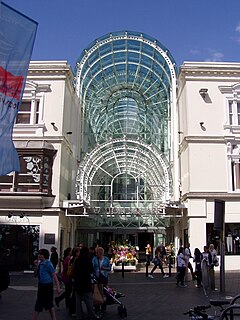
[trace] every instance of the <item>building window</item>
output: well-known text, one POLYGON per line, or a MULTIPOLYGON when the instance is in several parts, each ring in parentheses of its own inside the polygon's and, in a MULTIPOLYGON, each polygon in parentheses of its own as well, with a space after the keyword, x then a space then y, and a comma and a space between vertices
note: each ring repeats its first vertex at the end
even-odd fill
POLYGON ((237 102, 237 124, 240 125, 240 102, 237 102))
POLYGON ((33 99, 35 100, 23 100, 19 108, 19 110, 16 119, 16 124, 29 124, 34 125, 39 123, 40 117, 40 110, 39 106, 41 101, 33 99))
POLYGON ((232 125, 233 123, 233 102, 231 101, 229 101, 229 124, 232 125))
MULTIPOLYGON (((225 223, 225 239, 224 239, 226 251, 225 252, 226 255, 240 255, 240 224, 238 223, 225 223)), ((219 255, 220 253, 220 232, 215 230, 214 229, 214 224, 209 222, 206 226, 207 230, 207 246, 211 243, 213 243, 218 253, 219 255)))
POLYGON ((53 159, 56 152, 55 150, 44 150, 46 149, 38 150, 23 150, 18 150, 20 162, 20 173, 13 173, 0 177, 0 192, 21 192, 42 193, 48 195, 52 195, 52 173, 53 159))
POLYGON ((235 126, 239 126, 240 124, 240 101, 236 101, 230 100, 228 102, 228 110, 229 120, 229 124, 235 126))
POLYGON ((16 120, 16 124, 30 124, 31 114, 31 101, 23 101, 19 108, 19 109, 16 120))
POLYGON ((233 191, 240 190, 240 165, 239 160, 237 161, 232 161, 232 187, 233 191))

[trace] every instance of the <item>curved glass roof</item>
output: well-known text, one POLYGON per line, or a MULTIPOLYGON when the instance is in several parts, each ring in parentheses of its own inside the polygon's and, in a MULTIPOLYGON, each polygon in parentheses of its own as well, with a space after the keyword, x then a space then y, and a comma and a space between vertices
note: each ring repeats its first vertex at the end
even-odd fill
MULTIPOLYGON (((114 139, 97 146, 84 160, 81 164, 81 173, 78 179, 78 188, 77 192, 79 196, 90 203, 91 195, 89 192, 89 186, 110 186, 116 176, 122 175, 131 176, 135 179, 137 184, 141 179, 146 182, 144 184, 145 193, 150 192, 147 200, 159 201, 159 199, 166 201, 169 197, 171 182, 171 178, 169 175, 168 163, 163 158, 161 152, 152 145, 151 146, 139 140, 127 139, 126 137, 123 139, 114 139)), ((138 197, 139 201, 145 201, 146 197, 138 197)), ((105 202, 111 203, 110 200, 105 202)))
MULTIPOLYGON (((176 69, 175 62, 168 49, 158 41, 147 35, 139 32, 125 31, 108 33, 94 41, 84 50, 77 62, 75 70, 75 86, 83 107, 84 114, 83 129, 85 136, 83 151, 87 154, 80 168, 77 191, 78 197, 89 201, 98 198, 103 185, 110 185, 114 181, 121 184, 121 179, 115 179, 119 175, 131 176, 130 180, 135 179, 137 187, 139 177, 144 180, 144 187, 149 199, 164 201, 169 198, 171 179, 171 175, 169 167, 170 147, 172 91, 172 84, 176 82, 176 69), (158 151, 158 157, 154 156, 156 152, 146 146, 154 146, 158 151), (96 187, 94 191, 89 189, 94 186, 96 187)), ((111 186, 111 190, 117 189, 111 186)))
POLYGON ((120 135, 129 135, 143 138, 150 143, 154 143, 164 151, 166 151, 168 135, 168 123, 170 116, 170 111, 169 106, 171 97, 170 94, 171 84, 175 75, 175 63, 169 51, 158 41, 142 33, 125 31, 110 33, 96 40, 87 47, 79 58, 75 69, 76 77, 76 88, 78 93, 81 98, 88 120, 97 143, 106 140, 110 136, 114 138, 120 135))

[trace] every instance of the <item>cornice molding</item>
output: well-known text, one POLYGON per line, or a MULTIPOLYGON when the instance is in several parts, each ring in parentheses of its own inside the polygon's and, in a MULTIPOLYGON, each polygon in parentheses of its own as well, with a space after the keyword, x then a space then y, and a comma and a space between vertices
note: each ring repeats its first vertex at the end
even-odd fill
POLYGON ((44 79, 48 77, 48 78, 55 79, 63 79, 68 78, 72 83, 74 76, 71 67, 67 62, 68 61, 31 61, 29 65, 28 74, 28 80, 31 80, 31 78, 38 79, 44 79))
POLYGON ((240 192, 235 192, 237 193, 231 192, 212 192, 214 191, 204 192, 201 191, 197 192, 190 192, 183 194, 181 198, 183 200, 181 201, 186 201, 189 199, 204 199, 214 201, 212 200, 219 199, 228 201, 232 200, 236 201, 236 199, 240 199, 240 192))
POLYGON ((184 62, 179 69, 179 79, 184 78, 188 80, 192 79, 202 80, 206 81, 206 79, 211 80, 217 80, 221 79, 238 82, 240 81, 240 63, 212 62, 184 62))

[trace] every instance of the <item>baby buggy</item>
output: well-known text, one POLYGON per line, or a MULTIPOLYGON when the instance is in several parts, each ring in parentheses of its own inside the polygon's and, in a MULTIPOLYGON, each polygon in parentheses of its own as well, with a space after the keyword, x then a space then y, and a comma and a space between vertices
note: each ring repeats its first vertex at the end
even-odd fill
POLYGON ((107 307, 109 305, 117 304, 118 306, 117 310, 120 317, 123 318, 127 317, 127 310, 125 306, 123 305, 119 299, 119 298, 124 297, 125 297, 125 295, 121 293, 116 291, 108 286, 102 285, 103 287, 104 303, 95 307, 95 315, 97 319, 101 319, 102 318, 107 307))

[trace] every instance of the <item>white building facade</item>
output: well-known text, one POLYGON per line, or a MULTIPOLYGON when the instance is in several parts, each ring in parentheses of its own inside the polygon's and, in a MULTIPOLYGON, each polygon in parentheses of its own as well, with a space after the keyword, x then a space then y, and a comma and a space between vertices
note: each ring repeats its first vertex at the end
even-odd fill
POLYGON ((89 246, 98 241, 106 245, 111 241, 129 241, 143 248, 149 239, 153 246, 161 242, 166 244, 173 243, 176 250, 190 241, 192 252, 196 246, 201 250, 205 244, 214 243, 219 251, 219 235, 214 229, 214 204, 216 200, 225 201, 225 225, 226 269, 238 269, 240 254, 239 240, 240 236, 240 178, 239 174, 240 142, 240 63, 184 62, 178 72, 173 59, 161 44, 150 37, 137 33, 120 33, 105 35, 85 50, 77 63, 74 74, 66 61, 31 61, 22 103, 13 130, 13 140, 19 154, 21 171, 0 178, 0 251, 10 250, 9 267, 14 270, 30 269, 39 248, 56 246, 61 255, 66 247, 83 243, 89 246))
POLYGON ((178 87, 179 133, 179 152, 181 187, 181 197, 187 208, 187 213, 183 228, 193 248, 198 246, 201 250, 205 244, 214 243, 219 250, 218 234, 214 229, 215 200, 225 201, 225 219, 224 242, 226 253, 225 261, 226 269, 239 269, 240 249, 239 245, 240 231, 239 172, 240 106, 240 63, 186 62, 180 68, 178 87))
POLYGON ((78 151, 81 145, 80 134, 80 114, 81 110, 72 84, 73 80, 73 74, 70 67, 66 61, 30 62, 27 80, 21 106, 19 110, 13 132, 13 140, 19 155, 21 169, 19 173, 14 173, 0 178, 0 246, 2 254, 6 250, 10 250, 8 261, 10 269, 30 269, 39 249, 44 247, 50 250, 51 246, 56 246, 60 251, 67 246, 73 245, 73 237, 74 223, 70 218, 66 219, 65 212, 62 208, 62 201, 73 197, 75 189, 74 185, 76 169, 78 162, 78 151))

